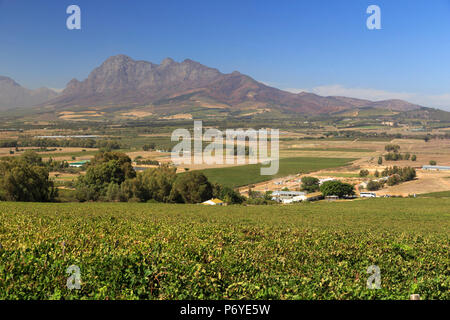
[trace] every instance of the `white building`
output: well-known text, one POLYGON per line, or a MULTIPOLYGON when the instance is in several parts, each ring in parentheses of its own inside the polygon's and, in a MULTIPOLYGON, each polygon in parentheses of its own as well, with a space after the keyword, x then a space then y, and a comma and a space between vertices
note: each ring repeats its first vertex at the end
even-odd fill
POLYGON ((424 170, 428 170, 443 171, 450 171, 450 166, 437 166, 429 165, 425 165, 421 168, 424 170))
POLYGON ((275 191, 271 193, 272 199, 273 200, 285 203, 284 200, 291 200, 296 197, 303 196, 307 195, 306 194, 305 192, 291 191, 275 191))

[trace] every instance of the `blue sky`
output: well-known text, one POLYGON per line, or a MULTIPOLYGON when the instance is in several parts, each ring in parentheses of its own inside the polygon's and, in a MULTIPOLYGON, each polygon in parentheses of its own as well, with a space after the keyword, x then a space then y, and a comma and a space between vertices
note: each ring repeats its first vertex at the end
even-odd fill
POLYGON ((158 63, 167 56, 179 61, 189 58, 226 73, 237 70, 267 84, 294 92, 305 90, 324 95, 344 95, 377 100, 389 98, 400 98, 432 107, 439 107, 450 110, 450 0, 425 1, 421 0, 370 1, 360 0, 280 0, 276 1, 226 0, 155 1, 151 0, 70 0, 0 0, 0 75, 9 76, 24 86, 34 88, 42 86, 62 89, 73 77, 81 80, 87 77, 90 71, 111 55, 126 54, 134 58, 158 63), (66 27, 66 8, 72 4, 80 5, 82 13, 82 29, 69 31, 66 27), (381 30, 366 29, 367 7, 373 3, 381 8, 381 30))

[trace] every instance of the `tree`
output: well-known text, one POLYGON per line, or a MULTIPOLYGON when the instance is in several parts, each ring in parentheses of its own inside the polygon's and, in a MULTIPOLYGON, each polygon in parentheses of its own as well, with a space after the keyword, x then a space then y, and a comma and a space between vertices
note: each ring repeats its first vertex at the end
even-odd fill
POLYGON ((416 178, 416 171, 414 168, 408 167, 404 167, 406 168, 402 168, 402 170, 400 174, 402 181, 408 181, 412 180, 416 178))
POLYGON ((176 179, 176 168, 167 165, 163 165, 163 166, 156 168, 149 169, 138 175, 137 180, 138 187, 137 188, 138 192, 135 196, 143 201, 154 200, 160 202, 170 202, 170 196, 174 183, 176 179))
POLYGON ((134 178, 136 174, 131 164, 131 160, 126 154, 115 152, 103 152, 96 155, 89 166, 85 175, 79 177, 76 186, 79 191, 77 193, 77 197, 80 201, 95 200, 102 196, 106 196, 106 194, 108 187, 111 183, 120 186, 125 180, 134 178))
POLYGON ((221 199, 223 201, 228 204, 240 204, 244 202, 245 198, 245 197, 242 196, 237 192, 231 188, 230 187, 222 186, 218 184, 214 184, 213 187, 213 197, 221 199))
POLYGON ((132 165, 132 161, 125 153, 117 152, 101 152, 96 154, 93 160, 91 161, 90 166, 94 166, 114 160, 116 160, 120 166, 125 178, 132 178, 136 177, 136 173, 132 165))
POLYGON ((327 181, 323 183, 320 187, 320 190, 324 196, 339 196, 337 197, 351 196, 355 194, 354 186, 340 181, 334 180, 336 181, 327 181))
POLYGON ((412 161, 416 161, 417 159, 416 155, 414 155, 416 154, 412 155, 411 160, 412 161))
POLYGON ((0 200, 32 202, 47 202, 54 201, 57 196, 57 190, 54 186, 53 182, 49 178, 49 172, 42 160, 35 152, 26 152, 20 157, 14 158, 10 158, 0 162, 0 200))
POLYGON ((202 173, 197 171, 193 171, 178 176, 173 185, 170 196, 171 201, 179 203, 200 203, 205 201, 211 199, 213 193, 212 187, 205 175, 202 173))
POLYGON ((156 147, 155 143, 151 143, 143 145, 142 150, 143 148, 143 152, 144 151, 154 150, 156 147))
POLYGON ((429 163, 429 164, 434 166, 435 165, 438 163, 434 160, 430 160, 429 163))
POLYGON ((402 180, 399 174, 394 174, 388 178, 387 182, 386 182, 388 186, 391 186, 399 184, 402 180))
POLYGON ((320 187, 319 184, 319 179, 314 177, 303 177, 301 180, 302 183, 301 188, 302 191, 306 191, 309 193, 318 191, 320 187))
POLYGON ((369 175, 369 171, 364 169, 362 170, 360 170, 359 175, 361 177, 367 177, 369 175))
POLYGON ((106 199, 109 201, 116 201, 120 199, 120 187, 119 185, 114 183, 110 183, 108 186, 106 193, 106 199))
POLYGON ((81 202, 90 201, 96 201, 98 200, 100 195, 99 195, 98 191, 91 186, 90 186, 83 184, 76 184, 75 187, 76 187, 75 196, 76 199, 81 202))
POLYGON ((380 155, 378 159, 378 163, 380 166, 383 162, 383 160, 381 156, 380 155))
POLYGON ((380 189, 381 188, 381 184, 379 182, 375 181, 371 180, 373 181, 369 181, 369 183, 367 185, 367 190, 370 191, 376 191, 380 189))
POLYGON ((391 152, 391 151, 395 153, 396 153, 400 150, 400 146, 399 145, 389 144, 387 145, 385 145, 385 149, 387 152, 391 152))
POLYGON ((377 169, 374 174, 374 176, 378 178, 380 175, 379 171, 377 169))

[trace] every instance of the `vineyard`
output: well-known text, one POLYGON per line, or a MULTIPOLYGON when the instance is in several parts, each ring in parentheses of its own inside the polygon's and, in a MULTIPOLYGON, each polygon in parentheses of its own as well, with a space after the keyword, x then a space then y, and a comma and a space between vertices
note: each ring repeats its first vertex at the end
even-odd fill
POLYGON ((322 203, 307 203, 290 206, 248 206, 207 207, 196 205, 117 203, 46 204, 40 203, 16 203, 0 202, 0 299, 408 299, 411 293, 419 293, 422 299, 449 299, 449 243, 450 199, 378 199, 348 202, 322 203), (381 289, 368 289, 366 282, 370 275, 366 271, 371 264, 380 267, 381 289), (81 283, 80 290, 67 288, 68 266, 79 266, 81 283))

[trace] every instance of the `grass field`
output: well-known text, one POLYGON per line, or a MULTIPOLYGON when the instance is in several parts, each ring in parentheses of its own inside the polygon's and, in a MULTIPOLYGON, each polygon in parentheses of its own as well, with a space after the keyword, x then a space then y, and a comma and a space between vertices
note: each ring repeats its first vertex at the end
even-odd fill
POLYGON ((347 152, 357 152, 366 153, 372 152, 376 151, 372 149, 368 149, 348 148, 336 148, 331 147, 327 148, 289 148, 284 150, 287 151, 324 151, 347 152))
POLYGON ((450 198, 450 191, 442 191, 444 192, 439 192, 429 193, 418 195, 421 197, 425 197, 442 198, 450 198))
POLYGON ((79 151, 75 152, 45 152, 39 153, 40 156, 44 158, 48 158, 53 157, 53 158, 58 157, 69 157, 73 156, 75 157, 92 156, 98 153, 100 151, 89 151, 81 152, 83 151, 79 151))
POLYGON ((292 206, 208 207, 197 205, 142 204, 122 203, 92 203, 76 204, 0 203, 0 299, 376 299, 407 299, 411 293, 419 293, 422 299, 449 299, 449 244, 448 240, 450 199, 406 199, 376 199, 347 202, 301 204, 292 206), (381 290, 366 289, 367 268, 375 264, 381 269, 381 290), (66 271, 70 265, 77 265, 81 272, 81 290, 66 289, 67 276, 66 271))
POLYGON ((301 173, 307 173, 323 169, 340 167, 348 164, 355 159, 341 158, 318 158, 297 157, 293 158, 288 158, 280 159, 279 166, 279 170, 277 174, 272 176, 264 176, 260 174, 261 164, 239 166, 222 168, 206 169, 201 171, 207 176, 209 181, 232 187, 237 187, 265 181, 284 176, 301 173))

